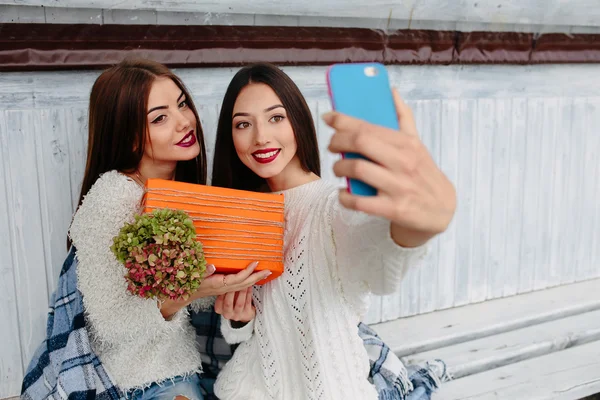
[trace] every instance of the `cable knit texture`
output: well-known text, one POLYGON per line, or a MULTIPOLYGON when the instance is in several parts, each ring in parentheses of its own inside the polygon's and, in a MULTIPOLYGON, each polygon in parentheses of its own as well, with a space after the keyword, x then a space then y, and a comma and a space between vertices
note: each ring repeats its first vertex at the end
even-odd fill
POLYGON ((357 325, 368 309, 370 293, 387 294, 396 290, 408 267, 424 256, 424 248, 406 249, 395 244, 390 236, 389 221, 345 209, 339 203, 337 189, 324 181, 319 180, 285 191, 285 270, 282 277, 254 288, 253 298, 257 313, 254 323, 254 331, 237 349, 231 361, 227 363, 217 380, 215 390, 219 399, 345 399, 378 399, 377 391, 368 381, 369 361, 366 350, 359 336, 357 325))
POLYGON ((147 387, 153 382, 159 382, 176 376, 199 372, 201 367, 200 354, 196 346, 195 333, 190 323, 187 310, 183 309, 167 321, 162 316, 155 300, 141 298, 128 293, 125 277, 126 269, 116 258, 110 249, 112 241, 126 222, 133 221, 134 215, 139 212, 143 189, 128 177, 112 170, 102 175, 89 191, 74 217, 70 230, 70 236, 77 250, 78 266, 78 286, 83 296, 84 307, 94 350, 101 360, 111 377, 122 391, 147 387))

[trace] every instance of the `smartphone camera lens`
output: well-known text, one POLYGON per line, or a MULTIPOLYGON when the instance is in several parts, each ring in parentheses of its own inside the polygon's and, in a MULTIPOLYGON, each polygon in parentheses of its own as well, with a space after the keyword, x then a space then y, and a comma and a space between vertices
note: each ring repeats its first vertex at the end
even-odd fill
POLYGON ((376 68, 372 66, 367 66, 369 67, 365 67, 364 71, 365 75, 369 77, 373 77, 377 75, 378 73, 377 68, 376 68))

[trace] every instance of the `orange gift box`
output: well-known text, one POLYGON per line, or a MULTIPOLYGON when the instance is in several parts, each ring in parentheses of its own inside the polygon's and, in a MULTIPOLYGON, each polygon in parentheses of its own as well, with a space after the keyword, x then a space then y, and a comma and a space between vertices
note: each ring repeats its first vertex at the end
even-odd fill
POLYGON ((202 244, 207 263, 214 264, 218 273, 236 273, 245 268, 253 261, 259 261, 256 271, 271 270, 273 274, 258 283, 263 284, 281 275, 283 270, 284 194, 260 193, 158 179, 148 179, 143 204, 144 212, 149 213, 156 209, 167 208, 185 211, 192 218, 197 234, 197 238, 202 244))

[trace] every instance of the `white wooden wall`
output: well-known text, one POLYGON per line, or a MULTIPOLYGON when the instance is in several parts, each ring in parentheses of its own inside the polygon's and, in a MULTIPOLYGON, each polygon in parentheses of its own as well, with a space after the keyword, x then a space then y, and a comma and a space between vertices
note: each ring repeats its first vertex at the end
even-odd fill
POLYGON ((192 13, 199 12, 208 14, 208 18, 218 18, 222 15, 243 15, 278 16, 288 20, 296 17, 313 19, 304 20, 303 23, 321 18, 335 17, 363 19, 368 18, 389 21, 432 21, 439 23, 466 23, 560 25, 587 26, 600 26, 600 8, 597 0, 481 0, 475 1, 457 0, 453 1, 439 0, 372 0, 368 2, 364 0, 324 0, 318 1, 274 0, 231 0, 225 1, 203 0, 76 0, 0 0, 0 5, 37 6, 78 9, 123 10, 135 10, 137 15, 163 11, 192 13), (364 12, 365 4, 369 4, 369 13, 364 12))
MULTIPOLYGON (((389 67, 392 81, 415 110, 423 141, 458 189, 458 212, 449 230, 432 243, 432 250, 423 267, 411 270, 397 294, 376 299, 366 321, 375 322, 496 298, 600 276, 598 243, 600 239, 600 163, 594 159, 600 152, 600 65, 524 66, 389 67)), ((51 73, 0 73, 0 305, 0 398, 18 394, 24 369, 44 336, 48 298, 53 290, 65 253, 65 236, 79 191, 85 159, 87 127, 86 110, 90 88, 98 72, 60 72, 51 73)), ((220 101, 235 69, 194 69, 177 71, 191 89, 202 119, 210 153, 214 144, 214 135, 220 101)), ((329 110, 324 67, 285 68, 305 93, 315 117, 329 110)), ((326 150, 330 130, 316 117, 323 160, 324 178, 334 180, 331 168, 334 158, 326 150)))
POLYGON ((369 0, 308 0, 304 1, 290 0, 232 0, 216 2, 212 0, 55 0, 0 0, 0 22, 107 24, 211 25, 302 26, 349 27, 378 29, 391 31, 399 29, 419 29, 473 31, 505 31, 543 33, 600 33, 600 3, 596 0, 479 0, 475 1, 455 0, 369 0), (369 3, 369 13, 364 13, 364 5, 369 3))

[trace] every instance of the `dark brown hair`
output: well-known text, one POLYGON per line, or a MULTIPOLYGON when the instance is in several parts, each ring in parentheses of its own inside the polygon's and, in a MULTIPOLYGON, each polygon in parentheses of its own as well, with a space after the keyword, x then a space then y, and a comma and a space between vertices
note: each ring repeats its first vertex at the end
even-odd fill
POLYGON ((232 136, 232 118, 234 106, 240 92, 248 85, 254 83, 262 83, 271 87, 280 100, 285 109, 294 133, 297 144, 297 155, 303 169, 308 172, 313 172, 320 177, 320 166, 319 151, 314 123, 309 107, 299 89, 289 76, 272 64, 264 63, 259 63, 242 68, 236 73, 228 87, 224 97, 219 118, 216 139, 212 177, 211 185, 216 186, 246 190, 257 191, 266 185, 266 181, 257 175, 242 163, 236 153, 232 136))
POLYGON ((153 83, 157 77, 168 77, 184 92, 188 105, 196 117, 196 132, 201 151, 195 159, 177 162, 175 180, 205 185, 207 178, 206 152, 203 133, 199 117, 190 95, 181 80, 165 66, 153 61, 142 59, 127 59, 105 71, 96 80, 91 91, 89 109, 89 134, 86 166, 78 206, 101 174, 111 170, 117 170, 123 172, 133 172, 138 166, 144 153, 147 131, 147 111, 149 94, 153 83))

